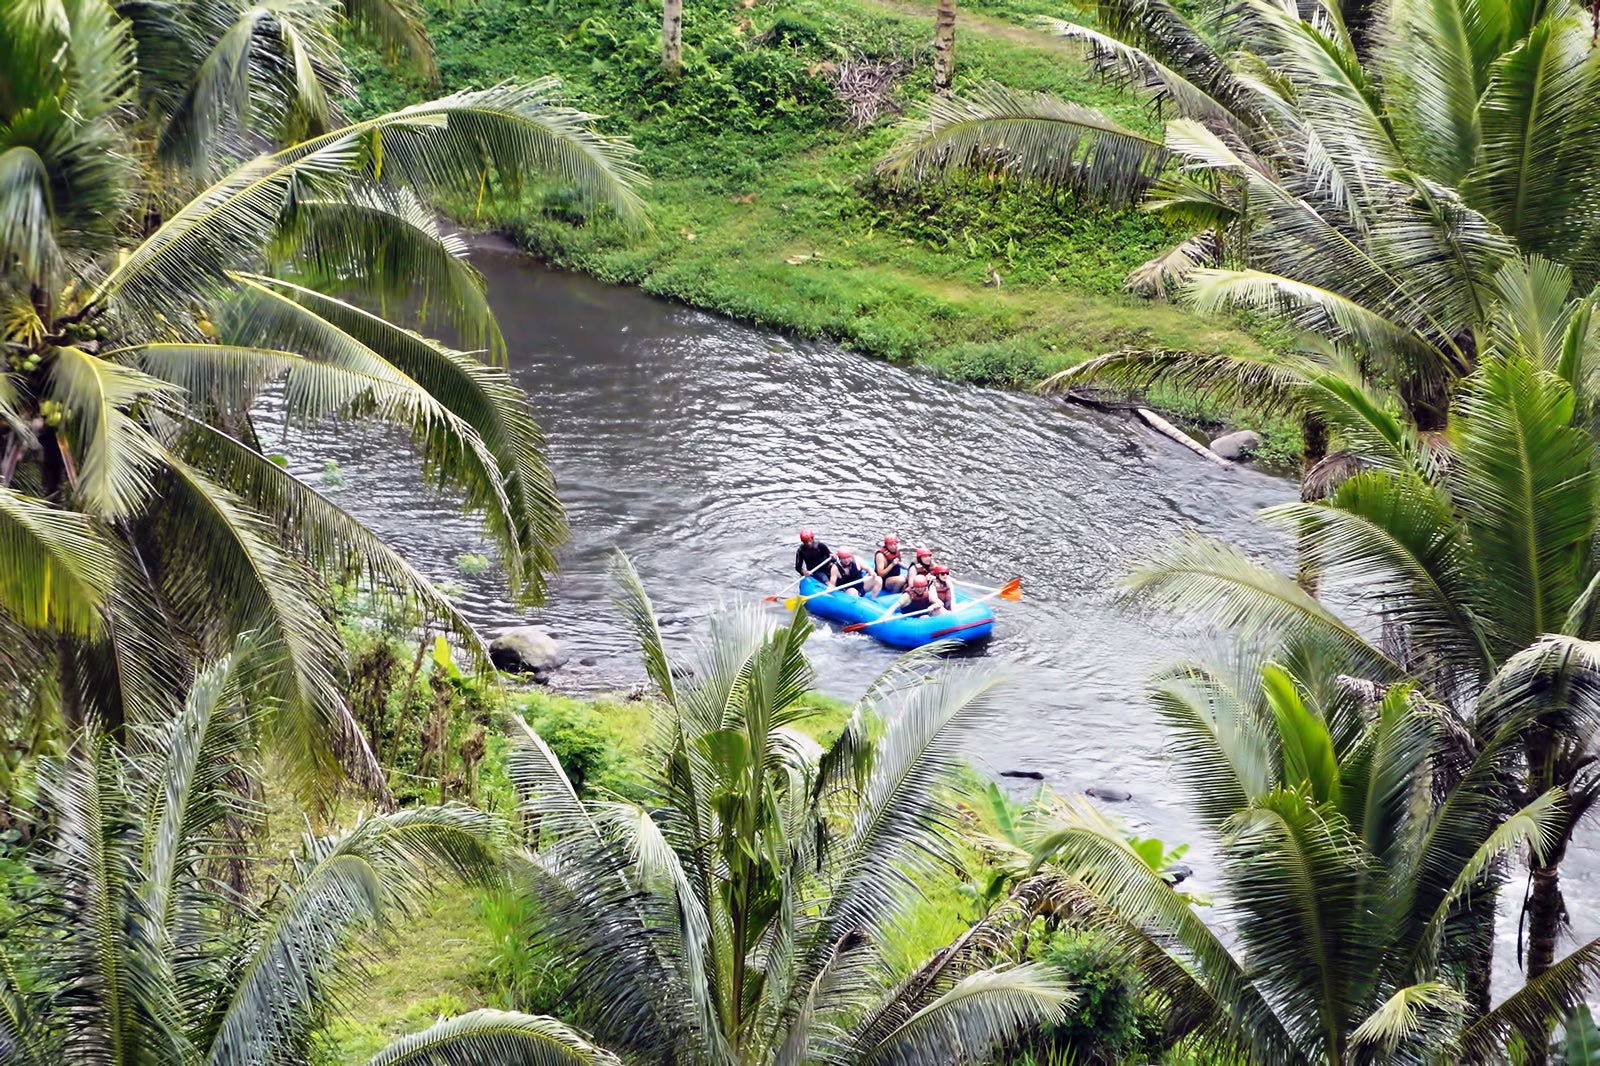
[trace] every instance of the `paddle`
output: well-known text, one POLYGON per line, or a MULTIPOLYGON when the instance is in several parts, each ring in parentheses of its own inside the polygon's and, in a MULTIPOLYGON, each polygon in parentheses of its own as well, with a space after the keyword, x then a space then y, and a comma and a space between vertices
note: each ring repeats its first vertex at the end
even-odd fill
POLYGON ((865 579, 864 577, 843 585, 827 588, 820 592, 803 597, 797 596, 791 596, 783 601, 786 610, 793 610, 800 605, 812 599, 861 584, 865 579))
POLYGON ((993 594, 1004 600, 1011 602, 1018 602, 1021 598, 1021 577, 1016 577, 997 587, 984 586, 962 580, 951 578, 952 583, 975 590, 993 594))
MULTIPOLYGON (((935 609, 931 606, 914 612, 899 614, 892 609, 876 619, 870 621, 850 624, 843 627, 843 632, 855 632, 894 618, 910 618, 929 613, 935 609)), ((984 603, 1001 595, 1002 591, 1012 586, 1012 581, 987 595, 975 600, 971 600, 952 609, 949 613, 954 614, 967 607, 984 603)), ((1019 584, 1021 579, 1015 579, 1019 584)))
POLYGON ((796 588, 805 577, 814 576, 817 572, 834 561, 834 556, 831 554, 815 567, 802 574, 793 581, 780 593, 764 597, 761 602, 776 602, 784 600, 791 590, 796 588))
POLYGON ((843 633, 856 632, 866 628, 894 618, 910 618, 929 613, 935 609, 931 606, 914 612, 902 614, 892 608, 876 619, 865 622, 849 624, 843 627, 843 633))

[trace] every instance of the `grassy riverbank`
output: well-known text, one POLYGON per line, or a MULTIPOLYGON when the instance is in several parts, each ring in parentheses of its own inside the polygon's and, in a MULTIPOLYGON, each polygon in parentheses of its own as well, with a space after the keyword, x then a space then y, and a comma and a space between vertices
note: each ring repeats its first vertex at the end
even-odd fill
MULTIPOLYGON (((895 139, 893 108, 862 131, 850 124, 830 82, 831 65, 848 60, 897 63, 905 67, 892 107, 912 108, 928 94, 931 21, 921 0, 694 0, 686 4, 684 73, 674 85, 657 73, 659 4, 651 0, 480 0, 431 10, 442 89, 487 85, 512 76, 559 75, 571 103, 604 115, 604 128, 632 135, 649 176, 652 230, 628 235, 605 218, 586 218, 560 189, 457 207, 465 222, 501 230, 550 261, 771 328, 834 340, 865 352, 978 383, 1025 386, 1080 360, 1128 345, 1170 346, 1206 350, 1257 350, 1259 341, 1228 324, 1123 294, 1124 274, 1173 242, 1168 227, 1139 211, 1104 211, 1056 195, 981 178, 910 193, 886 189, 873 178, 873 166, 895 139)), ((1155 119, 1141 103, 1090 74, 1075 47, 1021 25, 1030 13, 1052 9, 1048 0, 981 0, 962 15, 958 40, 958 81, 1049 92, 1101 108, 1124 124, 1153 131, 1155 119)), ((374 63, 362 72, 362 109, 388 108, 439 89, 397 80, 374 63)), ((1238 422, 1237 413, 1205 409, 1178 394, 1153 400, 1197 421, 1238 422)), ((1267 426, 1277 451, 1293 448, 1292 433, 1267 426)))

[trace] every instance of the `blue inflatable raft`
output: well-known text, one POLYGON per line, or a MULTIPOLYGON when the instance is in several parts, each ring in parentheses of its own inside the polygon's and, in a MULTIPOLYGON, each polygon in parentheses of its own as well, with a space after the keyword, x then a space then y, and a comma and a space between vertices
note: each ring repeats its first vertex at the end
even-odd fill
MULTIPOLYGON (((987 604, 978 602, 958 590, 954 594, 953 609, 934 615, 896 616, 858 631, 893 647, 914 648, 942 640, 970 643, 987 639, 993 632, 994 616, 987 604)), ((814 578, 806 577, 801 580, 798 594, 809 597, 804 605, 810 613, 825 620, 845 624, 877 621, 898 597, 899 593, 888 593, 877 596, 857 596, 848 591, 823 593, 826 587, 814 578)))

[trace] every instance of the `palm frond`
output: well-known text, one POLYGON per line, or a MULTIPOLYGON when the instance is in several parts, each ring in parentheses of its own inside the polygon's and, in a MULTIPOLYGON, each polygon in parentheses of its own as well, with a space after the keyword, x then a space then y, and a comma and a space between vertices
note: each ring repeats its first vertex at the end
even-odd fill
POLYGON ((944 1060, 954 1048, 982 1058, 1023 1032, 1055 1022, 1073 1000, 1073 993, 1062 986, 1058 976, 1041 964, 1025 964, 1006 969, 979 972, 968 977, 871 1046, 863 1049, 863 1063, 913 1064, 944 1060))
POLYGON ((93 356, 76 347, 69 346, 52 349, 50 396, 65 409, 65 423, 56 436, 70 445, 70 463, 77 468, 75 491, 83 507, 100 518, 128 518, 147 502, 161 458, 156 441, 126 412, 139 400, 163 401, 175 393, 169 385, 129 368, 93 356))
POLYGON ((342 646, 324 607, 312 597, 318 585, 313 575, 278 546, 272 528, 236 496, 170 454, 162 491, 171 502, 162 514, 162 533, 179 549, 169 552, 163 590, 181 613, 210 627, 215 640, 231 642, 240 633, 259 632, 261 655, 275 667, 267 673, 280 702, 275 715, 265 723, 275 744, 301 772, 315 778, 333 769, 335 759, 364 787, 386 795, 384 775, 342 697, 336 678, 342 659, 342 646))
POLYGON ((0 151, 0 260, 15 266, 22 276, 41 288, 48 284, 48 275, 57 266, 61 253, 56 241, 56 225, 50 187, 51 177, 43 159, 29 146, 19 145, 0 151))
POLYGON ((1254 270, 1195 269, 1184 294, 1185 302, 1204 314, 1234 308, 1254 310, 1286 322, 1299 329, 1359 345, 1366 352, 1417 350, 1418 341, 1411 329, 1339 293, 1295 278, 1254 270))
MULTIPOLYGON (((1199 267, 1215 265, 1221 258, 1221 241, 1214 230, 1208 229, 1191 236, 1135 268, 1124 278, 1124 288, 1140 296, 1162 298, 1179 290, 1193 271, 1199 267)), ((1163 202, 1165 209, 1171 210, 1173 205, 1170 198, 1163 202)))
POLYGON ((1134 600, 1205 618, 1213 625, 1247 642, 1264 637, 1320 636, 1347 650, 1353 660, 1392 679, 1404 678, 1406 671, 1369 644, 1360 634, 1302 589, 1293 579, 1256 562, 1230 546, 1196 535, 1187 536, 1150 562, 1133 571, 1126 592, 1134 600))
POLYGON ((1573 426, 1574 400, 1569 386, 1522 357, 1487 360, 1462 391, 1453 423, 1451 491, 1465 511, 1466 526, 1484 570, 1472 608, 1493 625, 1494 648, 1501 660, 1559 627, 1587 582, 1587 568, 1595 534, 1593 443, 1585 432, 1573 426))
POLYGON ((1263 518, 1298 532, 1301 549, 1328 580, 1349 582, 1366 594, 1382 597, 1386 615, 1403 624, 1440 657, 1469 669, 1492 673, 1496 662, 1481 620, 1474 616, 1469 605, 1474 585, 1469 546, 1447 498, 1433 485, 1414 474, 1371 471, 1351 476, 1325 502, 1284 504, 1264 511, 1263 518))
POLYGON ((879 164, 879 172, 894 182, 909 183, 943 176, 959 171, 991 168, 1070 190, 1078 195, 1113 203, 1131 203, 1148 187, 1164 164, 1167 152, 1159 142, 1124 129, 1095 110, 1040 93, 1026 94, 991 85, 961 97, 938 97, 930 101, 922 113, 904 121, 901 140, 879 164))
POLYGON ((184 419, 180 436, 169 445, 184 461, 207 471, 214 480, 230 489, 258 513, 276 516, 285 523, 284 535, 290 546, 330 579, 364 571, 369 581, 404 597, 424 610, 430 623, 442 623, 478 664, 486 668, 490 661, 481 635, 454 603, 371 530, 299 478, 235 438, 196 420, 184 419))
POLYGON ((1407 145, 1409 158, 1420 161, 1429 178, 1456 185, 1477 159, 1481 133, 1478 95, 1483 86, 1478 76, 1469 6, 1454 0, 1397 0, 1385 11, 1385 31, 1378 47, 1379 63, 1398 136, 1407 145))
POLYGON ((1511 1037, 1524 1037, 1542 1045, 1550 1028, 1565 1018, 1600 985, 1600 938, 1580 946, 1541 975, 1532 979, 1495 1008, 1470 1024, 1462 1035, 1461 1041, 1465 1062, 1493 1062, 1511 1037))
POLYGON ((647 676, 665 701, 672 703, 677 699, 674 674, 652 603, 641 579, 628 556, 619 550, 613 554, 610 570, 612 579, 619 589, 618 605, 637 642, 645 662, 647 676))
POLYGON ((1290 360, 1262 356, 1155 349, 1129 349, 1102 355, 1049 377, 1038 387, 1045 392, 1063 391, 1078 385, 1106 387, 1131 393, 1144 393, 1158 383, 1203 395, 1219 403, 1273 413, 1292 413, 1301 410, 1307 378, 1305 368, 1290 360))
POLYGON ((322 291, 343 290, 374 299, 412 300, 447 320, 468 348, 488 348, 495 357, 503 359, 506 345, 487 303, 483 280, 467 259, 466 244, 459 236, 442 232, 437 211, 409 188, 362 181, 334 199, 301 199, 295 203, 282 239, 294 264, 310 278, 309 287, 322 291))
POLYGON ((1351 1046, 1379 1048, 1383 1054, 1394 1055, 1403 1044, 1413 1043, 1434 1054, 1454 1043, 1448 1038, 1466 1007, 1465 999, 1457 989, 1441 982, 1429 981, 1399 989, 1363 1020, 1350 1034, 1351 1046))
POLYGON ((299 1046, 309 1028, 355 973, 349 947, 353 934, 381 931, 400 913, 431 893, 440 876, 490 884, 498 869, 498 856, 489 839, 486 817, 464 807, 421 808, 367 819, 340 837, 307 840, 288 893, 269 918, 240 969, 233 993, 221 1010, 205 1056, 208 1063, 272 1062, 299 1046))
POLYGON ((1592 283, 1600 266, 1600 245, 1594 240, 1600 229, 1600 213, 1588 192, 1600 167, 1600 114, 1589 104, 1600 91, 1600 60, 1592 49, 1587 19, 1570 12, 1539 21, 1524 39, 1495 62, 1481 104, 1482 144, 1479 162, 1465 182, 1464 194, 1527 252, 1570 263, 1584 284, 1592 283))
POLYGON ((544 457, 543 435, 533 417, 526 395, 513 384, 506 371, 428 340, 353 305, 287 282, 254 275, 241 277, 241 308, 250 307, 249 319, 238 323, 240 341, 264 341, 329 362, 341 361, 379 375, 373 359, 390 364, 395 385, 410 384, 391 396, 426 419, 418 427, 428 432, 420 441, 432 476, 441 485, 463 493, 468 506, 484 514, 491 534, 496 536, 511 592, 533 603, 543 595, 546 575, 555 568, 554 549, 564 537, 565 527, 552 475, 544 457))
POLYGON ((100 628, 100 609, 120 574, 117 557, 92 521, 79 514, 54 507, 25 494, 0 486, 0 610, 22 625, 82 636, 93 634, 100 628))
POLYGON ((503 1066, 615 1066, 620 1060, 553 1018, 484 1009, 439 1021, 426 1030, 398 1039, 369 1060, 367 1066, 471 1066, 490 1061, 503 1066))

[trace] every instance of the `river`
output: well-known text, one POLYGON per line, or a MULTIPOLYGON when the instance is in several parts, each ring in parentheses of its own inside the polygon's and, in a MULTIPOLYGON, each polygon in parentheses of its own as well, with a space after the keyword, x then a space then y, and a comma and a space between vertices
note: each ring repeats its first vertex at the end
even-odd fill
MULTIPOLYGON (((1106 805, 1142 834, 1190 844, 1199 887, 1212 888, 1210 853, 1186 813, 1183 793, 1169 783, 1161 728, 1139 696, 1151 672, 1202 646, 1207 636, 1160 616, 1135 615, 1115 604, 1116 589, 1132 565, 1189 529, 1215 535, 1281 565, 1292 563, 1287 541, 1254 519, 1260 508, 1295 497, 1292 482, 1245 467, 1224 470, 1129 422, 1042 397, 954 384, 825 345, 792 340, 575 275, 549 271, 506 251, 477 253, 510 348, 512 374, 529 393, 545 430, 572 531, 545 609, 530 614, 507 603, 493 573, 463 576, 453 562, 460 553, 488 551, 472 520, 425 491, 412 466, 372 458, 393 449, 387 438, 352 427, 315 435, 294 450, 298 470, 337 461, 345 483, 332 494, 430 576, 462 585, 464 611, 487 630, 534 620, 549 623, 598 682, 624 683, 643 675, 611 601, 606 558, 615 546, 630 552, 676 641, 715 608, 782 590, 789 580, 797 528, 811 526, 830 544, 866 553, 885 531, 896 530, 906 546, 929 544, 961 575, 994 583, 1022 574, 1026 598, 999 606, 996 636, 980 656, 1015 679, 1001 721, 972 738, 969 755, 986 771, 1034 771, 1063 794, 1099 784, 1132 792, 1129 802, 1106 805)), ((826 692, 855 697, 895 654, 866 637, 821 629, 808 645, 826 692)), ((1580 933, 1600 932, 1600 864, 1591 830, 1568 863, 1568 898, 1580 933)), ((1509 978, 1515 931, 1503 920, 1502 979, 1509 978)))

